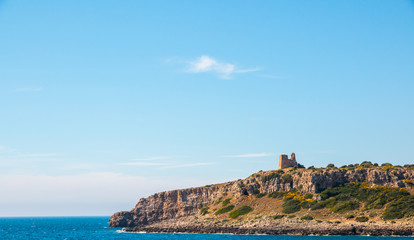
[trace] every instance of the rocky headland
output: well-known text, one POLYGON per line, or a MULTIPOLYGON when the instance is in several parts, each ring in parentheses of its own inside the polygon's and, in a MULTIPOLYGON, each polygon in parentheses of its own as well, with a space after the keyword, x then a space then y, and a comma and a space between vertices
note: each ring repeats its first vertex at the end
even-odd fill
POLYGON ((193 188, 161 192, 140 200, 132 210, 115 213, 109 220, 109 227, 123 227, 127 231, 164 232, 213 233, 262 234, 331 235, 414 235, 414 166, 408 165, 403 167, 390 165, 376 166, 370 163, 342 166, 341 169, 331 165, 326 168, 300 168, 294 167, 272 171, 261 171, 241 180, 193 188))

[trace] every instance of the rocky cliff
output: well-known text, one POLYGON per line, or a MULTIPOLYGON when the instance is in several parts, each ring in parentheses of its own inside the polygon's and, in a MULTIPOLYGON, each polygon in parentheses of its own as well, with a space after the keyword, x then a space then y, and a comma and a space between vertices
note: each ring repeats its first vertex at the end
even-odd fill
POLYGON ((245 179, 225 183, 186 189, 161 192, 140 200, 132 210, 128 211, 117 212, 109 219, 109 227, 131 227, 144 226, 172 219, 188 218, 192 216, 198 219, 200 215, 200 209, 209 206, 213 206, 225 198, 231 199, 231 201, 242 201, 239 199, 247 199, 250 197, 277 192, 295 191, 303 194, 308 193, 313 193, 317 199, 317 194, 326 189, 352 182, 366 183, 367 186, 384 186, 400 188, 412 188, 411 184, 414 182, 414 171, 412 168, 394 167, 371 167, 367 168, 358 167, 354 168, 308 169, 297 169, 293 168, 275 171, 258 172, 245 179))

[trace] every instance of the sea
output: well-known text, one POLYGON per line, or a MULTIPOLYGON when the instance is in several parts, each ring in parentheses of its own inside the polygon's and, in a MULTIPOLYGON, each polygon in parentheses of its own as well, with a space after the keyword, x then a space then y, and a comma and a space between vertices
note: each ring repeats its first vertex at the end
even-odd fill
MULTIPOLYGON (((247 240, 325 240, 395 240, 396 237, 380 237, 358 236, 297 236, 275 235, 244 235, 222 234, 196 234, 174 233, 130 233, 122 232, 122 228, 109 228, 108 223, 109 217, 12 217, 8 218, 0 218, 0 240, 17 239, 73 239, 93 239, 110 240, 114 239, 118 240, 131 239, 154 240, 247 240)), ((408 239, 410 240, 414 239, 413 237, 397 237, 400 240, 408 239)))

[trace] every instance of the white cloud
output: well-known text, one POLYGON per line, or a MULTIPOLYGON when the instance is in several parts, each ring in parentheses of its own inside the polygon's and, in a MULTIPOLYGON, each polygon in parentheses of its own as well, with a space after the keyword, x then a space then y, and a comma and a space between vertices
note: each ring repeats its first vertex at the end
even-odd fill
POLYGON ((140 158, 136 158, 132 160, 139 161, 145 161, 160 160, 169 159, 172 157, 166 156, 154 156, 156 157, 140 158))
POLYGON ((247 153, 249 154, 233 155, 226 155, 222 157, 238 158, 246 158, 263 157, 274 156, 274 154, 270 153, 247 153))
POLYGON ((188 72, 194 73, 198 73, 211 72, 219 74, 220 77, 226 79, 230 79, 232 74, 237 73, 245 73, 259 71, 260 69, 261 68, 242 69, 238 68, 235 64, 220 62, 208 56, 204 55, 193 61, 191 61, 187 64, 189 64, 188 68, 188 72))
POLYGON ((163 167, 162 167, 163 169, 176 168, 185 168, 192 167, 205 166, 212 165, 215 163, 209 162, 204 162, 200 163, 195 163, 181 164, 171 165, 163 167))
POLYGON ((167 163, 157 162, 129 162, 125 163, 121 163, 120 165, 131 166, 163 166, 168 165, 167 163))

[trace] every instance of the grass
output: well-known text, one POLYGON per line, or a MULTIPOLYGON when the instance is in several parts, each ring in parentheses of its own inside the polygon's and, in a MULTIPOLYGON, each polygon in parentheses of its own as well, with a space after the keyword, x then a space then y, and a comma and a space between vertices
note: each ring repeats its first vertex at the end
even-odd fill
POLYGON ((202 215, 202 216, 206 214, 207 214, 207 213, 209 209, 209 207, 207 206, 205 207, 203 207, 200 211, 200 215, 202 215))
POLYGON ((294 213, 299 211, 300 209, 300 201, 296 200, 289 200, 282 204, 283 209, 283 213, 294 213))
POLYGON ((234 219, 235 218, 240 217, 238 216, 244 215, 254 210, 252 209, 254 208, 252 208, 248 206, 242 206, 230 213, 229 217, 234 219))
POLYGON ((231 198, 229 198, 225 199, 222 203, 223 208, 224 207, 230 203, 231 198))
POLYGON ((309 215, 306 215, 302 217, 299 219, 304 220, 312 220, 315 218, 309 215))
POLYGON ((275 215, 271 217, 274 219, 281 219, 285 217, 287 215, 280 214, 282 215, 275 215))
POLYGON ((220 209, 215 212, 215 215, 223 214, 229 212, 233 210, 235 206, 233 205, 228 205, 228 206, 220 208, 220 209))
POLYGON ((359 216, 361 217, 357 217, 355 220, 355 221, 360 222, 367 222, 369 220, 368 217, 364 216, 359 216))

